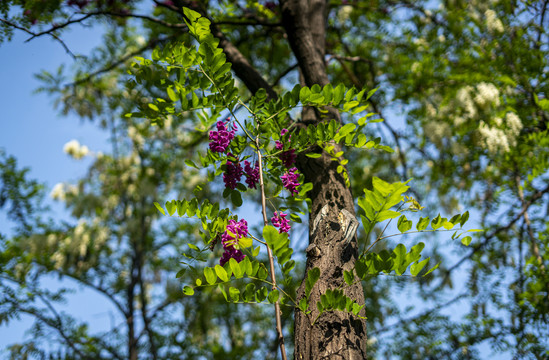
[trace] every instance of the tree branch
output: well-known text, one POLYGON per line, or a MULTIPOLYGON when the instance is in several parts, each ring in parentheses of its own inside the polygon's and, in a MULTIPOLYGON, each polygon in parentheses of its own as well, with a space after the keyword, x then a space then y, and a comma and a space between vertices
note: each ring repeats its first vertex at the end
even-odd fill
MULTIPOLYGON (((17 29, 25 32, 33 36, 25 41, 26 42, 27 42, 36 37, 41 35, 42 33, 36 33, 24 27, 18 25, 10 21, 0 18, 0 21, 8 25, 17 29)), ((78 57, 73 53, 72 52, 65 43, 65 42, 56 35, 52 33, 45 31, 47 32, 43 32, 44 36, 45 34, 49 35, 59 42, 65 50, 72 58, 76 60, 78 57)))
POLYGON ((92 15, 86 15, 81 18, 73 20, 70 20, 64 23, 52 26, 50 29, 32 35, 29 39, 25 40, 25 42, 28 42, 32 40, 37 37, 48 34, 49 35, 55 31, 59 30, 67 26, 75 23, 79 23, 90 17, 92 15))
POLYGON ((536 191, 530 198, 528 201, 523 203, 522 210, 517 214, 516 214, 508 224, 497 228, 484 238, 484 241, 473 248, 468 254, 463 257, 452 266, 446 270, 446 273, 444 277, 436 288, 440 287, 447 281, 453 270, 459 267, 467 260, 473 257, 477 252, 483 248, 488 244, 490 240, 500 233, 509 230, 516 222, 520 220, 532 205, 539 199, 547 193, 549 193, 549 185, 541 190, 536 191))

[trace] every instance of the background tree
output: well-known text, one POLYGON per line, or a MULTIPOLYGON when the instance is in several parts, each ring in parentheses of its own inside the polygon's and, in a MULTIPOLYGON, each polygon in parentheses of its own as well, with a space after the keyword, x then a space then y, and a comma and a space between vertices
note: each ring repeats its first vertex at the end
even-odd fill
MULTIPOLYGON (((75 111, 82 116, 97 119, 106 128, 112 120, 145 97, 158 97, 154 92, 113 97, 117 84, 123 84, 125 74, 118 69, 133 57, 186 34, 181 17, 181 6, 191 7, 212 19, 213 31, 242 85, 242 94, 264 88, 274 98, 281 87, 298 82, 308 85, 342 81, 360 87, 381 88, 372 99, 373 109, 387 120, 368 129, 372 136, 381 136, 397 148, 396 155, 348 153, 354 194, 373 174, 392 181, 414 176, 417 194, 424 205, 443 204, 449 213, 461 206, 478 209, 477 216, 486 231, 468 250, 447 251, 444 246, 432 248, 436 256, 444 257, 442 277, 410 283, 376 276, 365 286, 369 334, 376 337, 379 354, 390 352, 403 358, 477 356, 478 345, 487 340, 494 348, 521 357, 543 358, 547 351, 547 265, 547 160, 547 25, 547 1, 434 2, 380 1, 313 2, 300 1, 275 3, 237 2, 155 2, 152 10, 146 2, 72 1, 63 3, 57 1, 9 2, 2 4, 4 35, 18 28, 35 36, 53 36, 62 42, 62 31, 80 23, 103 21, 109 30, 103 48, 77 64, 77 70, 68 77, 44 75, 45 89, 57 96, 64 111, 75 111), (390 294, 409 286, 433 308, 410 316, 390 294), (444 314, 444 308, 458 303, 469 308, 468 315, 458 320, 444 314), (454 290, 455 284, 464 280, 455 271, 469 273, 465 289, 454 290)), ((320 192, 313 195, 312 220, 331 185, 316 177, 310 161, 300 161, 301 170, 320 192)), ((318 122, 318 113, 306 109, 300 118, 304 124, 318 122)), ((178 143, 184 149, 189 140, 178 143)))

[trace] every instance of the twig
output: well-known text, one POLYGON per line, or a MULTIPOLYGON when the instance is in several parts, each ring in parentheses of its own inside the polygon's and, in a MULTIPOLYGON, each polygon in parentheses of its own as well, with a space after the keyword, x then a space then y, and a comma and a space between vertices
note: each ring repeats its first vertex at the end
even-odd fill
POLYGON ((127 13, 108 11, 93 11, 95 12, 83 13, 89 16, 102 16, 100 15, 108 16, 126 18, 136 18, 146 20, 163 26, 168 28, 177 29, 187 29, 186 24, 178 23, 176 24, 170 23, 160 19, 145 15, 131 13, 127 13))
POLYGON ((91 16, 89 13, 81 18, 67 21, 64 23, 52 26, 50 29, 42 31, 42 32, 34 34, 24 42, 28 42, 32 40, 36 37, 42 36, 43 35, 50 34, 55 31, 63 28, 71 24, 75 23, 79 23, 83 21, 91 16))
POLYGON ((446 274, 437 287, 440 287, 446 282, 452 271, 461 266, 465 261, 469 259, 478 251, 488 244, 491 239, 501 232, 508 230, 518 221, 522 218, 532 204, 539 199, 544 195, 549 192, 549 185, 541 190, 536 191, 531 197, 529 201, 524 203, 522 209, 507 225, 497 228, 491 233, 486 236, 483 242, 472 249, 468 254, 463 257, 452 266, 446 270, 446 274))
MULTIPOLYGON (((0 18, 0 21, 8 25, 17 29, 25 32, 33 36, 31 38, 26 40, 25 42, 27 42, 33 38, 40 36, 39 33, 36 33, 32 31, 27 28, 20 26, 10 21, 0 18)), ((78 58, 68 47, 62 39, 61 39, 56 35, 47 31, 42 33, 45 35, 49 35, 59 42, 68 54, 75 60, 78 58)))
POLYGON ((146 45, 137 50, 126 55, 120 58, 116 61, 107 66, 92 73, 85 77, 75 81, 75 82, 66 85, 67 87, 71 86, 75 86, 89 81, 95 77, 104 73, 106 73, 123 64, 130 59, 159 44, 168 41, 175 36, 169 36, 171 37, 160 39, 152 40, 146 45))

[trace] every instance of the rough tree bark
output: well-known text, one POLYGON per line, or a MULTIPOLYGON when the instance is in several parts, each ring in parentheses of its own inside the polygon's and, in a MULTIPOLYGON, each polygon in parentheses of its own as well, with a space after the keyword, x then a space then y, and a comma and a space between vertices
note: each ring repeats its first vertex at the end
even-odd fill
MULTIPOLYGON (((337 287, 343 283, 343 271, 352 269, 358 256, 356 237, 347 244, 343 243, 343 232, 339 220, 339 213, 344 209, 355 215, 353 197, 342 176, 336 172, 338 163, 331 160, 325 153, 320 159, 303 158, 298 159, 299 170, 305 175, 306 181, 313 183, 313 189, 310 194, 312 202, 309 223, 309 245, 307 249, 307 257, 306 272, 315 267, 320 268, 321 276, 310 296, 311 304, 315 304, 326 290, 337 287), (315 229, 314 222, 320 216, 320 220, 315 229), (324 207, 325 216, 320 215, 324 207)), ((312 326, 312 319, 316 318, 318 311, 314 305, 312 314, 306 315, 299 311, 295 312, 295 359, 366 359, 366 322, 347 313, 339 312, 324 313, 312 326)), ((324 59, 325 51, 325 33, 327 10, 327 2, 323 0, 281 0, 283 22, 290 45, 298 61, 303 80, 308 87, 318 83, 321 87, 329 82, 324 59)), ((361 304, 365 303, 362 285, 359 283, 346 289, 346 295, 361 304)), ((323 120, 318 112, 306 108, 302 115, 302 122, 306 124, 316 124, 323 120)), ((305 295, 305 279, 298 290, 298 301, 305 295)), ((339 119, 337 112, 330 110, 329 117, 339 119)))

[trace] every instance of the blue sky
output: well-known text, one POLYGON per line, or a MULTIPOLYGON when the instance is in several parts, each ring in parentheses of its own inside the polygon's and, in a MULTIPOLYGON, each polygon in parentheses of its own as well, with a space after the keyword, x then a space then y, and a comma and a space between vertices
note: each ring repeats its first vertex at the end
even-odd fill
MULTIPOLYGON (((74 181, 84 175, 91 159, 74 160, 63 152, 63 145, 74 138, 94 151, 108 151, 109 147, 106 134, 98 129, 94 124, 82 121, 74 116, 62 116, 53 106, 54 99, 43 93, 33 94, 41 83, 33 75, 43 69, 54 72, 61 63, 71 65, 73 60, 58 43, 47 37, 38 38, 26 43, 27 35, 17 30, 11 41, 0 44, 0 103, 2 110, 0 114, 0 146, 7 154, 17 157, 19 167, 30 167, 29 177, 45 183, 48 193, 57 182, 74 181)), ((106 307, 100 296, 84 289, 75 287, 76 292, 63 307, 89 321, 97 330, 110 327, 110 309, 106 307)), ((75 28, 75 29, 62 37, 74 53, 86 53, 101 40, 101 33, 94 29, 75 28)), ((31 323, 30 319, 24 316, 20 320, 0 327, 0 357, 6 345, 20 340, 31 323)), ((69 219, 62 205, 48 199, 48 203, 52 206, 55 216, 69 219)), ((10 224, 6 221, 5 214, 0 211, 0 227, 3 233, 9 233, 10 224)), ((47 282, 46 286, 59 286, 59 281, 52 279, 47 282)))

